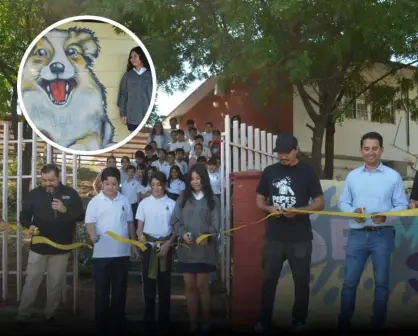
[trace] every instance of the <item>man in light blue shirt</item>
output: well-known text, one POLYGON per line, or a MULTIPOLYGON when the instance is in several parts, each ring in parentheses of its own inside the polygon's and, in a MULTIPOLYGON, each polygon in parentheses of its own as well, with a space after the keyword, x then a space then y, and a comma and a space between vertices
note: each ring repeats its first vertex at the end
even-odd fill
MULTIPOLYGON (((355 308, 357 288, 367 260, 370 255, 374 269, 375 286, 373 308, 371 323, 372 327, 382 327, 386 320, 389 291, 389 282, 391 255, 394 247, 395 234, 394 221, 383 216, 376 215, 366 219, 355 219, 350 221, 350 227, 346 250, 344 277, 344 283, 341 296, 341 304, 339 322, 340 328, 349 328, 355 308)), ((360 143, 361 151, 365 164, 349 173, 345 181, 338 205, 342 212, 369 213, 371 214, 408 209, 408 200, 400 174, 394 170, 382 164, 380 160, 383 152, 383 139, 381 135, 375 132, 370 132, 363 136, 360 143)))

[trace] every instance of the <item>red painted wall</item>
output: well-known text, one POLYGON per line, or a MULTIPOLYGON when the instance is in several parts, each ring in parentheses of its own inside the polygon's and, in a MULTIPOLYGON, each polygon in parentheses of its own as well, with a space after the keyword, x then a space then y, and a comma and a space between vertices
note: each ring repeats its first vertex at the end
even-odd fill
POLYGON ((265 228, 265 223, 255 223, 266 215, 255 206, 255 191, 261 175, 260 171, 246 171, 244 172, 238 172, 233 174, 234 183, 232 199, 233 209, 233 228, 247 224, 252 224, 248 227, 234 231, 232 242, 232 266, 231 323, 236 326, 253 326, 258 322, 260 310, 260 295, 262 279, 262 245, 265 228))
POLYGON ((206 122, 212 122, 216 130, 224 131, 224 117, 228 114, 231 116, 240 115, 241 121, 249 126, 277 134, 279 132, 293 133, 293 93, 291 92, 285 97, 282 98, 279 104, 279 117, 277 117, 276 109, 271 106, 266 109, 272 115, 272 119, 278 122, 275 126, 264 111, 257 111, 251 106, 248 91, 244 85, 237 84, 227 91, 224 97, 215 96, 212 92, 199 102, 185 114, 181 117, 179 128, 186 129, 186 120, 193 119, 199 131, 203 131, 206 122))

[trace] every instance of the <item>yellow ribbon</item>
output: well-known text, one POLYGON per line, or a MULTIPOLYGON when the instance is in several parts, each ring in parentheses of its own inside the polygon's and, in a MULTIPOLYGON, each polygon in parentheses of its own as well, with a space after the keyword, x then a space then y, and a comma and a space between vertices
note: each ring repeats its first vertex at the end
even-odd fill
MULTIPOLYGON (((369 218, 373 216, 398 217, 418 217, 418 208, 413 209, 385 212, 373 214, 332 211, 315 211, 292 209, 286 211, 302 214, 315 214, 341 217, 356 218, 369 218)), ((56 243, 45 237, 39 236, 40 233, 37 227, 32 235, 28 229, 20 227, 16 225, 0 223, 0 229, 16 231, 20 229, 25 234, 33 236, 32 241, 33 244, 47 244, 59 249, 65 250, 69 250, 85 246, 91 249, 93 247, 86 243, 81 243, 81 242, 65 245, 56 243)), ((144 236, 141 237, 141 241, 133 240, 125 238, 111 231, 107 231, 104 233, 121 243, 137 246, 143 253, 147 248, 146 246, 147 242, 144 236)), ((256 222, 251 223, 228 229, 219 233, 224 234, 238 230, 264 221, 273 216, 277 216, 282 213, 280 209, 278 209, 278 213, 273 213, 268 215, 256 222)), ((196 244, 199 245, 204 240, 212 236, 217 236, 218 233, 214 234, 201 234, 196 239, 196 244)), ((163 244, 165 241, 156 241, 153 245, 163 244)), ((182 245, 191 248, 184 244, 177 243, 177 245, 182 245)))
MULTIPOLYGON (((334 211, 314 211, 293 209, 287 211, 296 213, 305 214, 313 214, 333 216, 353 218, 369 218, 373 216, 398 217, 414 217, 418 216, 418 207, 413 209, 386 212, 373 214, 363 213, 344 212, 334 211)), ((256 222, 243 225, 237 227, 222 231, 220 234, 223 234, 237 230, 262 222, 273 216, 277 216, 281 214, 281 209, 278 209, 278 214, 273 213, 268 215, 260 220, 256 222)), ((205 239, 212 236, 217 236, 218 234, 200 234, 196 239, 196 244, 198 245, 205 239)))
POLYGON ((82 247, 84 246, 89 248, 92 249, 92 246, 86 243, 83 243, 79 242, 71 244, 65 245, 56 243, 52 241, 45 237, 39 236, 34 236, 32 239, 32 244, 47 244, 61 250, 70 250, 82 247))
POLYGON ((0 224, 0 228, 3 232, 4 230, 11 231, 18 231, 19 229, 21 230, 23 234, 30 235, 39 235, 39 228, 36 227, 34 232, 32 233, 29 232, 29 229, 27 229, 22 226, 19 227, 19 226, 11 224, 6 224, 2 223, 0 224))
POLYGON ((147 249, 146 244, 145 246, 144 242, 140 242, 136 240, 128 239, 116 234, 116 233, 110 231, 106 231, 105 233, 120 243, 129 244, 136 246, 143 252, 147 249))

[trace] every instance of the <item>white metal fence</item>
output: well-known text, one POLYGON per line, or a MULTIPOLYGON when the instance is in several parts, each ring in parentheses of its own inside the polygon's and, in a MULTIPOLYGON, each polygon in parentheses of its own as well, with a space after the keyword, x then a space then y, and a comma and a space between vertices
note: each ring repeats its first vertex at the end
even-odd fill
MULTIPOLYGON (((268 166, 278 161, 277 157, 273 154, 273 150, 277 136, 244 123, 239 124, 238 120, 234 120, 231 125, 230 115, 226 115, 224 119, 224 132, 222 133, 221 154, 221 176, 223 193, 221 198, 223 219, 222 226, 222 230, 227 230, 232 227, 231 216, 232 212, 231 193, 232 182, 231 177, 231 173, 243 171, 257 170, 261 171, 268 166)), ((225 235, 225 243, 222 249, 221 260, 221 278, 228 294, 230 294, 231 276, 231 269, 233 260, 233 256, 231 252, 231 240, 229 235, 225 235)))
MULTIPOLYGON (((22 188, 24 179, 30 179, 32 188, 37 187, 39 175, 37 171, 38 169, 37 142, 41 141, 33 130, 31 139, 24 139, 23 134, 23 123, 18 124, 17 140, 10 140, 9 133, 9 126, 6 121, 3 125, 4 130, 2 142, 3 150, 3 174, 1 178, 2 182, 2 211, 3 217, 6 223, 13 217, 9 215, 8 192, 9 182, 15 180, 16 182, 16 210, 15 219, 16 225, 21 226, 19 220, 19 214, 22 208, 22 188), (23 144, 32 144, 31 165, 30 175, 23 175, 22 170, 22 164, 23 144), (16 144, 17 150, 16 156, 17 172, 14 176, 8 174, 8 165, 12 162, 12 158, 9 152, 9 144, 16 144)), ((1 233, 2 243, 2 266, 1 270, 2 286, 2 298, 5 302, 9 296, 9 275, 16 276, 16 295, 17 301, 20 301, 23 284, 23 276, 26 272, 22 268, 22 237, 19 229, 15 234, 11 234, 5 230, 1 233), (16 245, 16 269, 9 269, 9 252, 10 254, 9 245, 10 241, 15 241, 16 245)), ((77 155, 68 155, 61 151, 59 154, 61 166, 61 180, 63 184, 67 184, 67 178, 71 177, 73 187, 77 189, 77 182, 78 160, 77 155), (67 166, 72 164, 72 174, 67 174, 67 166)), ((72 287, 73 293, 73 310, 76 314, 77 302, 78 270, 78 263, 77 252, 76 248, 73 252, 72 270, 66 275, 72 275, 73 281, 72 287)), ((46 153, 47 159, 47 163, 52 163, 52 147, 46 143, 47 148, 46 153)), ((63 286, 63 301, 67 300, 67 278, 63 286)))

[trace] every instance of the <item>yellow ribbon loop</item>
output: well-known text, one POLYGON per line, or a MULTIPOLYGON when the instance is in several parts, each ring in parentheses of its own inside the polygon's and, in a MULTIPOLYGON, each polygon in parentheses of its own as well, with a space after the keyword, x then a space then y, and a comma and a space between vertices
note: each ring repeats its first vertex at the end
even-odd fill
POLYGON ((70 250, 79 248, 84 246, 89 248, 92 249, 92 246, 86 243, 83 243, 79 242, 71 244, 65 245, 56 243, 52 241, 45 237, 39 236, 34 236, 32 239, 32 244, 47 244, 61 250, 70 250))
POLYGON ((115 233, 110 231, 107 231, 104 233, 108 235, 118 242, 126 244, 130 244, 138 247, 141 251, 142 252, 146 251, 147 248, 143 242, 140 242, 136 240, 133 240, 125 238, 115 233))

